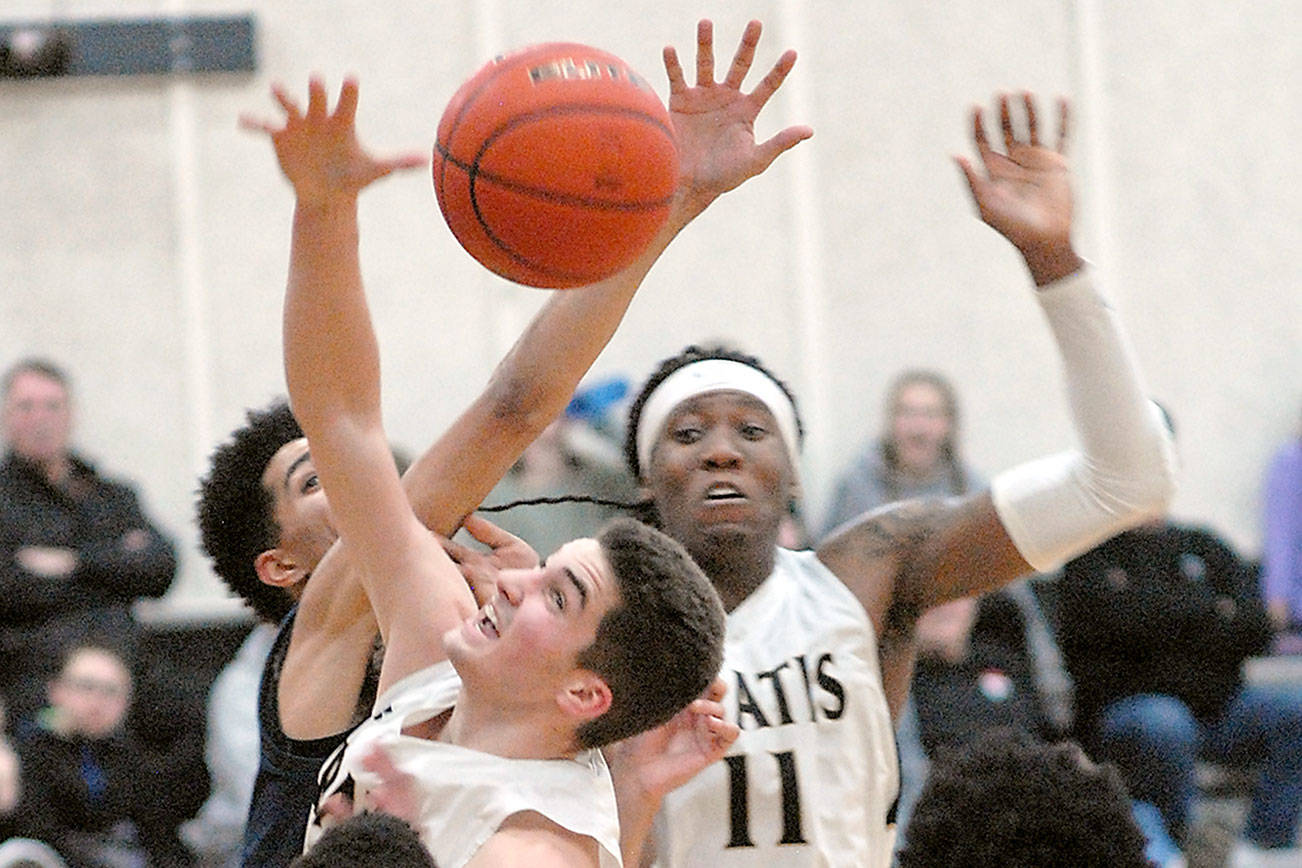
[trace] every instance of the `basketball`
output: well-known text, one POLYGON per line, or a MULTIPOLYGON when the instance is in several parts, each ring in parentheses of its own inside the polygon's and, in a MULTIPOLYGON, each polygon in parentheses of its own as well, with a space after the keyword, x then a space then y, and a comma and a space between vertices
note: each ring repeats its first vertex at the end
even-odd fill
POLYGON ((496 58, 463 84, 453 96, 439 121, 432 168, 435 192, 444 218, 460 244, 491 272, 524 285, 546 288, 568 288, 592 283, 621 270, 641 253, 666 220, 677 182, 677 149, 669 114, 651 86, 616 55, 576 43, 548 43, 523 48, 496 58))

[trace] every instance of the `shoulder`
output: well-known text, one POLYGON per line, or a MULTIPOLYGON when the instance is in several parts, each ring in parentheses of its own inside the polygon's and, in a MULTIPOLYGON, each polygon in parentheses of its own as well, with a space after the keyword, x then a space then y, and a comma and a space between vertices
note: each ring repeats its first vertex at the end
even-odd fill
POLYGON ((524 811, 508 817, 467 864, 468 868, 483 868, 527 864, 534 868, 567 868, 574 866, 597 866, 600 860, 598 845, 593 838, 566 829, 536 812, 524 811))

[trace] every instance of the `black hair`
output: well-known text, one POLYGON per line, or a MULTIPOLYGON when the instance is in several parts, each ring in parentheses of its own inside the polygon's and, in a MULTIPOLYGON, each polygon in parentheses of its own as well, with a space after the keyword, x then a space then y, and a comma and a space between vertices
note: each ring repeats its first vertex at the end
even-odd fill
POLYGON ((256 573, 255 562, 258 555, 279 545, 280 529, 274 517, 272 496, 263 483, 263 475, 269 462, 284 445, 305 436, 286 401, 278 398, 263 410, 247 410, 245 425, 233 432, 229 440, 217 447, 210 458, 208 475, 201 480, 196 505, 202 548, 212 561, 214 572, 263 619, 277 624, 292 607, 293 599, 287 590, 263 583, 256 573))
POLYGON ((620 517, 609 521, 596 537, 617 579, 620 601, 603 616, 593 642, 578 655, 579 665, 603 677, 612 692, 612 704, 604 714, 581 725, 576 734, 581 747, 598 747, 663 724, 701 695, 716 677, 721 666, 725 619, 721 600, 709 580, 678 541, 634 519, 620 517))
POLYGON ((1071 742, 1050 744, 1020 730, 1001 727, 987 731, 961 747, 941 752, 915 805, 905 834, 906 844, 898 855, 899 868, 1053 868, 1066 864, 1082 868, 1148 868, 1144 837, 1132 817, 1129 797, 1115 766, 1090 764, 1079 747, 1071 742))
POLYGON ((307 852, 296 857, 290 864, 290 868, 353 868, 357 866, 385 866, 389 868, 437 868, 436 863, 410 824, 392 815, 379 812, 365 812, 357 814, 327 829, 307 852))

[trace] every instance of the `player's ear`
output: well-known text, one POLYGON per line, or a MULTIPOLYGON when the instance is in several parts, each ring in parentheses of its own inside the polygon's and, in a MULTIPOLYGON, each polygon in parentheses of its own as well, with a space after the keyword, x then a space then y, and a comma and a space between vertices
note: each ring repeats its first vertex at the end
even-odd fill
POLYGON ((612 704, 613 694, 603 678, 589 670, 579 669, 567 680, 558 693, 556 701, 564 712, 580 721, 591 720, 606 712, 612 704))
POLYGON ((305 577, 307 572, 285 549, 273 548, 260 553, 255 560, 255 569, 260 580, 264 583, 272 586, 286 588, 295 585, 305 577))

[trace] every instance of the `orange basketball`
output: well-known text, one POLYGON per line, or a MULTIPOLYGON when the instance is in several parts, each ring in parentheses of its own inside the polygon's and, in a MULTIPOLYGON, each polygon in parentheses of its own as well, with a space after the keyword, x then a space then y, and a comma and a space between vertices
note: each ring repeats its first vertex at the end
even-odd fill
POLYGON ((645 80, 614 55, 579 43, 547 43, 524 48, 494 59, 460 87, 447 106, 439 123, 433 158, 433 181, 440 208, 455 237, 469 253, 496 274, 529 286, 555 288, 582 286, 609 276, 635 260, 665 221, 677 182, 677 152, 672 125, 663 103, 645 80))

